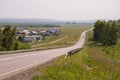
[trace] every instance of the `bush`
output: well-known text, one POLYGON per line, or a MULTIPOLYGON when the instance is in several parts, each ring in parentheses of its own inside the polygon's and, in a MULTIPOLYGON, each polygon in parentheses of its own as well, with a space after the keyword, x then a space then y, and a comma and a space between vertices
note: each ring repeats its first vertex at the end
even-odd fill
POLYGON ((1 46, 0 47, 0 51, 5 51, 6 49, 1 46))
POLYGON ((28 44, 27 43, 23 43, 16 41, 14 50, 26 49, 30 48, 28 44))

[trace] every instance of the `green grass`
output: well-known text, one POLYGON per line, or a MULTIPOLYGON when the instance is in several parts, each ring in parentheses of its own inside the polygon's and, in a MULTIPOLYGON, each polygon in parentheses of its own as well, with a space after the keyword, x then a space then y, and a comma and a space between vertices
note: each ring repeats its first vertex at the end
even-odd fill
POLYGON ((62 38, 62 36, 49 36, 45 37, 45 40, 41 41, 43 40, 35 42, 34 42, 30 44, 31 46, 34 45, 43 43, 47 43, 55 40, 58 39, 62 38))
POLYGON ((68 59, 64 59, 64 56, 62 56, 58 58, 50 64, 41 68, 37 69, 35 73, 37 73, 36 76, 33 77, 32 80, 120 80, 120 53, 119 55, 120 49, 120 40, 116 46, 108 47, 104 47, 91 41, 92 35, 92 31, 87 34, 86 43, 83 49, 79 52, 72 56, 67 58, 68 59))
POLYGON ((73 25, 75 26, 73 28, 72 26, 66 27, 60 27, 61 33, 61 35, 60 36, 56 36, 46 37, 46 40, 45 41, 37 42, 31 45, 38 44, 47 43, 53 41, 58 40, 56 39, 61 39, 67 36, 68 37, 64 39, 59 41, 52 44, 48 44, 36 47, 39 48, 43 48, 44 47, 45 48, 50 47, 54 47, 58 46, 61 47, 66 46, 70 46, 76 43, 78 40, 80 36, 81 32, 84 32, 82 31, 92 28, 90 26, 82 27, 73 25))

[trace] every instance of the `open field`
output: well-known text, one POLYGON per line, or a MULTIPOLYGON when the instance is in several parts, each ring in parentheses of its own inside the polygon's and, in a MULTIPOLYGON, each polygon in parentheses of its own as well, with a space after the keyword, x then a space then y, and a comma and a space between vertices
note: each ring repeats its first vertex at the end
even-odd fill
POLYGON ((47 49, 49 47, 65 47, 63 46, 67 47, 65 46, 70 46, 76 43, 80 36, 81 32, 87 29, 90 29, 92 27, 88 26, 85 27, 76 25, 72 26, 74 25, 69 26, 71 25, 67 26, 68 27, 64 26, 58 28, 61 30, 61 34, 58 36, 50 36, 46 37, 46 40, 37 42, 31 44, 31 46, 34 46, 40 44, 44 44, 44 45, 42 45, 34 47, 32 48, 43 48, 41 49, 46 48, 47 49), (45 44, 43 43, 47 43, 49 44, 45 44), (59 40, 59 41, 58 41, 55 40, 59 40), (55 42, 53 41, 57 41, 56 42, 55 42), (62 39, 60 40, 58 39, 62 39), (52 42, 54 43, 51 43, 52 42))
POLYGON ((104 47, 91 41, 92 33, 93 32, 89 32, 87 35, 86 41, 86 45, 85 45, 84 49, 83 49, 79 52, 72 56, 67 58, 68 59, 64 59, 64 56, 62 56, 57 59, 52 63, 44 67, 37 69, 35 73, 36 73, 36 76, 33 77, 32 80, 120 80, 120 53, 119 55, 120 49, 120 40, 117 45, 112 47, 104 47))

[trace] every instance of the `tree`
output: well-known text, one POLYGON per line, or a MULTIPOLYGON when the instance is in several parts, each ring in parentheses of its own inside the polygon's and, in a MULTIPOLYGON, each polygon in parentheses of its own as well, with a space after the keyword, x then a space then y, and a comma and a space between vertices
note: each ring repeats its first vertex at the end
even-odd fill
POLYGON ((118 24, 119 22, 118 27, 118 36, 120 39, 120 20, 118 20, 118 24))
POLYGON ((10 25, 6 25, 5 28, 2 33, 3 36, 2 43, 3 48, 5 48, 5 50, 14 50, 15 43, 16 33, 16 29, 14 28, 13 30, 12 27, 10 25))
POLYGON ((96 21, 96 23, 94 25, 95 29, 94 27, 94 39, 96 42, 100 42, 104 45, 107 46, 105 45, 109 46, 114 45, 117 43, 118 37, 118 31, 119 33, 118 26, 119 26, 117 22, 115 21, 111 21, 105 22, 107 21, 101 21, 100 20, 96 21))
POLYGON ((0 48, 2 45, 2 30, 0 28, 0 48))
POLYGON ((14 27, 12 31, 12 36, 13 34, 14 39, 16 39, 17 33, 16 35, 17 31, 16 27, 14 27))
POLYGON ((106 24, 106 22, 105 21, 101 21, 100 20, 96 21, 96 23, 94 25, 95 29, 94 27, 94 40, 98 42, 102 42, 103 38, 104 38, 103 34, 106 34, 102 31, 104 31, 106 24))
POLYGON ((119 30, 118 27, 118 23, 115 21, 113 21, 111 29, 110 37, 111 35, 111 44, 114 45, 115 45, 118 40, 118 34, 119 30))
POLYGON ((5 50, 10 51, 8 50, 13 50, 26 49, 30 48, 31 47, 27 44, 20 42, 17 40, 16 39, 17 34, 16 33, 17 29, 16 31, 16 27, 13 27, 9 25, 6 25, 4 29, 5 30, 1 30, 0 28, 0 51, 5 50))

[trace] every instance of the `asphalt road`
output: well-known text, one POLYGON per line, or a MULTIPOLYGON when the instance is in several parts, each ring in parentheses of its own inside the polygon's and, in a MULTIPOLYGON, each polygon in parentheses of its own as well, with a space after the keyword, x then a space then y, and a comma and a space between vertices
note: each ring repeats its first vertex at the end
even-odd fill
MULTIPOLYGON (((53 59, 62 55, 66 55, 64 54, 71 50, 78 48, 82 48, 85 41, 85 33, 90 30, 87 30, 83 32, 82 33, 78 42, 74 45, 70 47, 65 48, 53 49, 49 50, 37 51, 31 52, 27 52, 16 54, 10 54, 4 55, 0 55, 0 80, 4 79, 5 78, 15 74, 19 72, 21 72, 25 70, 29 69, 33 67, 47 62, 53 59)), ((90 29, 91 30, 94 28, 90 29)))

